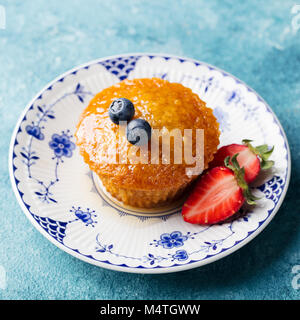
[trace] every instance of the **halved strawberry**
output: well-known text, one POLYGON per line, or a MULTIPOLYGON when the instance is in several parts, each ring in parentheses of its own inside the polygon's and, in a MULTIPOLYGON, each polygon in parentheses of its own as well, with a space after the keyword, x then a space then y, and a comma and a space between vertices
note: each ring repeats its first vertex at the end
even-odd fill
POLYGON ((256 199, 250 192, 247 184, 244 179, 244 168, 240 168, 237 159, 238 154, 235 154, 232 158, 228 157, 225 160, 225 166, 220 166, 213 168, 203 175, 197 183, 194 189, 184 204, 182 210, 183 219, 187 222, 197 224, 212 224, 220 222, 231 216, 239 210, 245 201, 250 204, 254 204, 256 199))
POLYGON ((224 160, 227 156, 231 157, 237 153, 239 154, 237 158, 238 162, 240 166, 245 168, 245 182, 249 183, 253 182, 259 173, 261 169, 264 170, 269 168, 273 166, 274 162, 269 160, 268 159, 273 152, 274 146, 269 150, 268 145, 263 145, 254 147, 250 144, 251 140, 244 139, 242 144, 232 144, 221 147, 216 153, 213 160, 210 164, 210 168, 224 165, 224 160))

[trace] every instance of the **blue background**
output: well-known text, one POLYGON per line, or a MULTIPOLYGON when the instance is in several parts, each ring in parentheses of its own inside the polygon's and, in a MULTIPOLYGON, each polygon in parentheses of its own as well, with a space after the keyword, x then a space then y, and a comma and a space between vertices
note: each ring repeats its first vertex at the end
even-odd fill
POLYGON ((297 15, 290 12, 296 1, 176 1, 172 0, 130 1, 112 0, 94 1, 90 0, 12 1, 0 1, 6 12, 6 29, 0 31, 0 216, 0 299, 299 299, 300 289, 293 288, 292 281, 296 275, 292 273, 293 266, 300 265, 300 232, 299 228, 300 214, 300 141, 299 137, 300 117, 300 30, 295 29, 297 15), (119 273, 90 265, 71 256, 54 246, 33 227, 21 210, 11 189, 7 166, 8 149, 12 132, 19 116, 25 106, 42 87, 65 71, 90 60, 116 54, 130 52, 150 52, 175 54, 201 60, 228 71, 255 89, 272 107, 286 131, 292 153, 292 175, 289 191, 281 208, 267 228, 251 242, 238 251, 223 259, 200 268, 173 274, 155 275, 142 275, 119 273))

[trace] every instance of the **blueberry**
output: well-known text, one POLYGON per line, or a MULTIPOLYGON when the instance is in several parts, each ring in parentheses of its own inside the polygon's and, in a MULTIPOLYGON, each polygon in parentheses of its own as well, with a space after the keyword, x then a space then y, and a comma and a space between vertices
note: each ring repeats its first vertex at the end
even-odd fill
POLYGON ((137 118, 139 119, 134 119, 128 123, 126 130, 126 133, 127 139, 130 143, 134 145, 141 146, 147 144, 151 137, 151 127, 149 123, 146 120, 137 118))
POLYGON ((121 98, 114 100, 111 104, 108 111, 111 121, 116 124, 119 124, 120 121, 129 121, 133 118, 135 111, 133 103, 129 100, 125 98, 121 98))

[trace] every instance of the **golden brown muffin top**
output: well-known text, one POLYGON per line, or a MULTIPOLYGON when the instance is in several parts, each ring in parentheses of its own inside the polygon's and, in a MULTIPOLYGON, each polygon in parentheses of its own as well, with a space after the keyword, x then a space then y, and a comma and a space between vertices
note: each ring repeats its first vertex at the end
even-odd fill
MULTIPOLYGON (((132 146, 127 140, 125 134, 120 133, 120 126, 113 123, 109 118, 108 109, 113 100, 120 98, 126 98, 133 102, 135 109, 134 118, 141 118, 147 120, 153 129, 167 130, 178 129, 184 134, 184 129, 204 129, 204 169, 211 161, 219 143, 219 126, 210 108, 190 89, 178 83, 173 83, 157 78, 146 78, 144 79, 125 80, 101 91, 91 100, 89 105, 82 114, 75 134, 80 151, 86 163, 101 177, 101 175, 108 176, 121 186, 133 189, 163 189, 172 186, 179 186, 187 184, 193 177, 186 174, 186 168, 192 166, 185 163, 184 158, 182 164, 175 164, 172 155, 175 146, 171 143, 171 151, 170 164, 136 163, 107 163, 104 158, 113 152, 113 148, 117 145, 120 150, 132 150, 132 146)), ((193 148, 195 148, 196 141, 193 133, 193 148)), ((151 152, 149 143, 149 163, 151 156, 151 152)))

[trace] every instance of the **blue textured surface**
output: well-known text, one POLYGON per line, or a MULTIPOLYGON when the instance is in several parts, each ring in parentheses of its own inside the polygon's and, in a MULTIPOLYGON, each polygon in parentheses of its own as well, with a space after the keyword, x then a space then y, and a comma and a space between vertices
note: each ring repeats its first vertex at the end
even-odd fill
POLYGON ((300 264, 299 198, 300 178, 300 142, 299 137, 300 115, 300 32, 297 28, 297 14, 290 13, 295 1, 251 1, 247 2, 227 1, 175 1, 171 0, 133 1, 74 1, 40 1, 0 1, 6 12, 6 29, 0 29, 0 113, 1 117, 0 144, 0 299, 299 299, 299 294, 292 282, 295 276, 292 272, 293 267, 300 264), (17 119, 27 103, 43 87, 56 76, 77 65, 96 58, 127 52, 160 52, 180 55, 202 60, 230 72, 255 89, 272 107, 282 124, 288 136, 292 157, 292 179, 286 199, 274 219, 262 233, 243 248, 229 256, 212 264, 200 268, 173 274, 155 275, 140 275, 120 273, 99 268, 78 260, 57 248, 42 236, 30 223, 21 210, 11 189, 7 167, 7 157, 10 138, 17 119))

